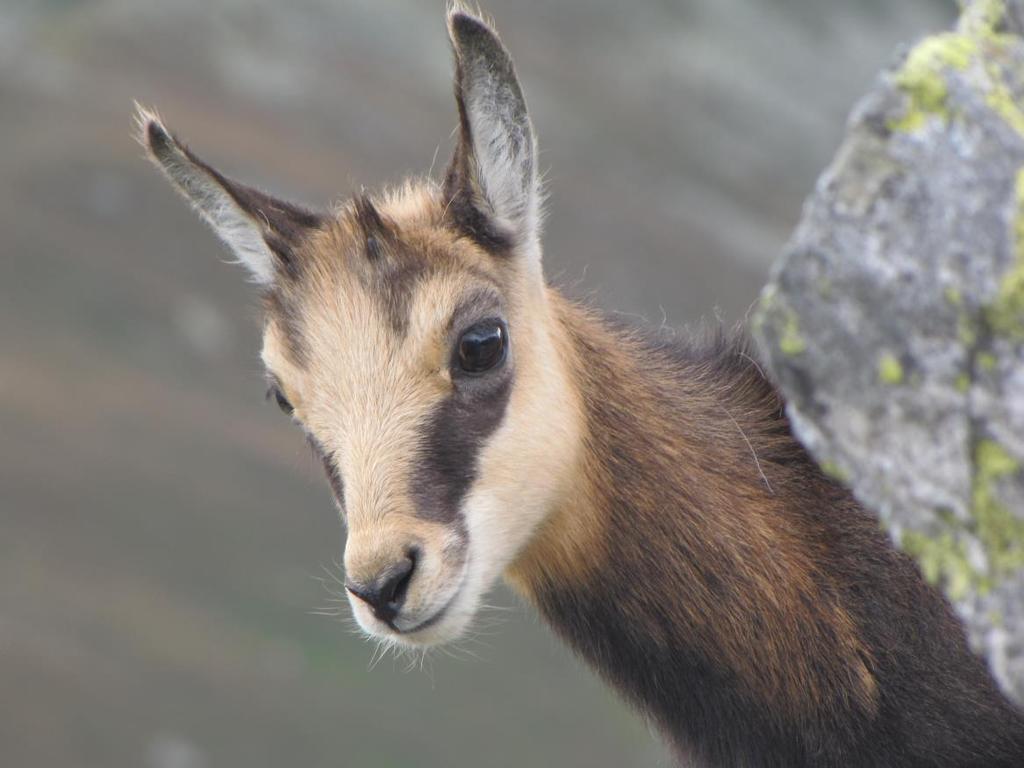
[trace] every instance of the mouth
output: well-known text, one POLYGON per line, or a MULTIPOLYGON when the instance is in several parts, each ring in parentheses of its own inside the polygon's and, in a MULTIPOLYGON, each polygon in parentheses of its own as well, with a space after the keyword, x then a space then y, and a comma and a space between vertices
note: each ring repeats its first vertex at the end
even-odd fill
POLYGON ((461 592, 461 585, 448 601, 436 612, 433 615, 409 628, 402 628, 396 625, 395 621, 393 620, 387 622, 388 627, 396 634, 402 636, 412 635, 426 629, 439 623, 445 616, 458 597, 461 592))
MULTIPOLYGON (((441 607, 428 617, 410 626, 403 626, 401 615, 385 621, 376 618, 377 623, 387 627, 387 634, 393 638, 415 644, 419 644, 425 640, 416 636, 442 623, 445 619, 450 617, 453 608, 463 594, 466 580, 464 571, 457 587, 451 595, 441 607)), ((385 634, 378 631, 374 632, 368 627, 363 627, 371 634, 385 634)), ((426 639, 424 643, 428 645, 437 642, 426 639)))
POLYGON ((444 617, 462 593, 462 581, 447 601, 430 616, 420 623, 408 628, 404 628, 396 626, 393 620, 387 623, 389 629, 397 635, 405 637, 410 636, 439 624, 444 617))

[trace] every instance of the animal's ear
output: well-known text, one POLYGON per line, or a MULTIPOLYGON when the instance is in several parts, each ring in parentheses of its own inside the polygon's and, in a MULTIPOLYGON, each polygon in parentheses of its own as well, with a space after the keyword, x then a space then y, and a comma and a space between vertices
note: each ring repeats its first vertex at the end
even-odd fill
POLYGON ((449 214, 460 228, 483 245, 496 252, 516 250, 539 260, 541 192, 536 167, 536 141, 523 94, 515 73, 512 60, 493 29, 482 20, 457 5, 448 14, 448 28, 455 55, 456 69, 454 87, 460 123, 458 143, 447 173, 444 187, 449 214))
POLYGON ((321 216, 289 203, 275 199, 257 190, 230 180, 197 157, 168 131, 156 114, 137 105, 138 138, 152 160, 249 270, 257 283, 269 287, 282 275, 293 275, 297 273, 296 251, 302 240, 321 225, 321 216))

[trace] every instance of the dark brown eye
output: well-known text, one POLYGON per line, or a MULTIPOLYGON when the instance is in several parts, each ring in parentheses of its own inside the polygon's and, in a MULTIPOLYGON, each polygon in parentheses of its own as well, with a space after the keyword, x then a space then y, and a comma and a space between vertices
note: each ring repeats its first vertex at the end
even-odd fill
POLYGON ((268 399, 273 396, 280 410, 290 417, 293 413, 294 408, 277 386, 272 386, 267 394, 268 399))
POLYGON ((507 330, 500 320, 487 320, 475 325, 461 335, 457 349, 460 368, 466 373, 479 374, 494 368, 501 364, 506 357, 507 343, 507 330))

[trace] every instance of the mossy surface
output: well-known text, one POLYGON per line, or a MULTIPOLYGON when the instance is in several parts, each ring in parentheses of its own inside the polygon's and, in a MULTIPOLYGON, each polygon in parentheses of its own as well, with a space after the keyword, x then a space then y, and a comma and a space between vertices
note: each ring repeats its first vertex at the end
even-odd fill
POLYGON ((1016 102, 1011 90, 1005 81, 997 65, 991 64, 986 67, 991 81, 991 89, 986 99, 986 103, 1010 126, 1018 133, 1024 137, 1024 112, 1016 102))
POLYGON ((996 31, 1003 22, 1006 12, 1005 0, 972 0, 968 2, 961 0, 960 4, 962 11, 961 19, 959 25, 960 30, 969 35, 980 36, 997 35, 996 31))
POLYGON ((978 586, 981 576, 971 564, 967 556, 964 544, 952 532, 946 531, 934 537, 915 531, 907 531, 902 536, 901 543, 903 549, 917 560, 924 576, 930 583, 943 587, 951 599, 958 600, 966 597, 971 588, 978 586))
POLYGON ((879 358, 878 365, 878 377, 881 382, 888 385, 897 385, 903 382, 904 378, 904 370, 900 360, 890 353, 885 353, 879 358))
POLYGON ((957 322, 957 336, 962 345, 968 349, 973 349, 977 343, 978 339, 978 330, 975 318, 966 312, 962 312, 958 317, 957 322))
POLYGON ((1024 519, 1015 515, 999 500, 997 485, 1000 479, 1012 477, 1021 471, 1020 463, 1008 453, 1004 447, 992 440, 982 440, 977 446, 975 454, 975 473, 972 488, 972 513, 974 531, 988 554, 991 574, 998 577, 1018 568, 1024 568, 1024 519))
POLYGON ((830 461, 826 461, 821 464, 822 471, 829 477, 842 483, 848 483, 850 478, 848 473, 840 467, 837 463, 830 461))
POLYGON ((795 313, 790 310, 785 315, 782 325, 779 340, 779 347, 781 352, 788 356, 795 356, 801 354, 807 350, 806 342, 800 332, 799 322, 795 313))
POLYGON ((972 591, 985 595, 1009 573, 1024 567, 1024 520, 1013 513, 999 500, 997 485, 1000 480, 1011 478, 1021 471, 1021 464, 994 440, 981 440, 975 449, 972 488, 972 502, 969 520, 961 521, 947 511, 937 510, 936 515, 944 529, 933 535, 918 531, 905 531, 901 538, 901 547, 916 559, 928 581, 944 588, 951 599, 962 600, 972 591), (987 564, 984 568, 972 563, 967 553, 967 542, 971 536, 978 540, 985 552, 987 564))
POLYGON ((986 317, 993 333, 1018 341, 1024 341, 1024 168, 1017 173, 1015 188, 1015 214, 1013 224, 1013 234, 1015 258, 1013 264, 1007 273, 1001 279, 995 299, 986 309, 986 317))
POLYGON ((928 38, 914 48, 895 78, 897 85, 909 95, 910 103, 904 116, 891 122, 889 127, 893 130, 903 132, 912 132, 922 127, 930 116, 937 115, 948 120, 948 86, 943 74, 950 69, 963 70, 968 67, 977 50, 977 42, 973 37, 959 33, 948 33, 928 38))
MULTIPOLYGON (((778 301, 778 295, 774 286, 769 285, 762 293, 759 299, 758 307, 753 316, 753 327, 756 333, 763 335, 766 328, 775 332, 778 348, 787 357, 797 356, 805 352, 808 346, 801 332, 798 316, 791 307, 778 301)), ((769 338, 774 334, 768 333, 769 338)))
MULTIPOLYGON (((909 104, 903 116, 889 122, 890 129, 900 132, 914 132, 923 127, 931 116, 938 116, 945 120, 950 119, 948 74, 952 71, 964 72, 976 61, 987 58, 979 55, 983 48, 1002 48, 1015 38, 998 32, 1006 13, 1004 0, 977 0, 966 7, 956 31, 927 38, 914 48, 895 77, 896 84, 909 95, 909 104)), ((986 104, 1019 134, 1024 135, 1024 113, 1016 102, 998 66, 986 60, 984 67, 987 77, 986 104)))

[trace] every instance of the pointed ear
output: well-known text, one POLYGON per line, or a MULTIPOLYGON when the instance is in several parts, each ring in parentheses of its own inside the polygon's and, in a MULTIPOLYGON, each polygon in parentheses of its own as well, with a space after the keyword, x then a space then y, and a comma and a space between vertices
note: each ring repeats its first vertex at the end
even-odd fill
POLYGON ((257 190, 230 180, 198 158, 169 132, 156 114, 137 105, 138 138, 150 158, 164 173, 176 188, 229 247, 240 262, 248 268, 255 282, 269 287, 282 275, 295 276, 299 270, 295 252, 301 241, 321 225, 321 216, 289 203, 275 199, 257 190))
POLYGON ((456 69, 454 86, 460 124, 458 143, 446 177, 444 188, 450 214, 458 226, 484 246, 496 252, 517 249, 539 260, 541 192, 536 169, 536 141, 524 98, 510 56, 491 27, 456 4, 448 14, 448 28, 455 55, 456 69))

